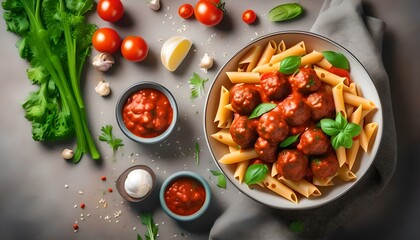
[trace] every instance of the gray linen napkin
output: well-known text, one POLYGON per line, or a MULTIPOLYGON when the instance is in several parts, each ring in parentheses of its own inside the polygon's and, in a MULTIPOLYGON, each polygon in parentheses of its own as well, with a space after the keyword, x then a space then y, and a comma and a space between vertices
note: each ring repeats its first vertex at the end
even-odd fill
POLYGON ((339 227, 344 226, 355 216, 373 204, 375 200, 390 180, 395 170, 396 164, 396 135, 394 123, 388 77, 383 65, 381 53, 383 32, 385 25, 381 20, 364 16, 363 13, 361 0, 326 0, 322 7, 318 18, 310 31, 327 37, 342 45, 355 55, 363 64, 372 78, 377 88, 380 97, 383 110, 383 136, 377 156, 374 161, 372 166, 365 175, 350 191, 338 199, 328 204, 315 209, 292 211, 272 209, 247 198, 233 204, 217 219, 211 230, 209 238, 213 240, 232 239, 317 239, 326 237, 339 227), (295 221, 303 222, 303 231, 299 233, 292 232, 289 225, 295 221))

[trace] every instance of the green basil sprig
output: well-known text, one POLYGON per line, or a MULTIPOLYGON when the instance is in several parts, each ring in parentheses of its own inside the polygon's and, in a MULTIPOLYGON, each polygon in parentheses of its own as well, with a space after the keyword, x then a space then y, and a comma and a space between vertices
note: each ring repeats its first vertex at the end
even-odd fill
POLYGON ((325 58, 335 67, 340 68, 347 70, 350 70, 350 65, 348 60, 342 53, 338 53, 333 51, 323 51, 322 53, 325 58))
POLYGON ((298 71, 299 67, 301 63, 301 57, 299 56, 289 56, 285 58, 280 62, 280 67, 279 71, 282 73, 287 74, 292 74, 298 71))
POLYGON ((269 170, 266 164, 253 164, 247 168, 244 178, 245 183, 249 185, 258 183, 262 181, 266 176, 269 170))
POLYGON ((297 141, 300 135, 301 134, 295 134, 297 135, 290 136, 281 142, 279 146, 284 148, 289 146, 297 141))
POLYGON ((212 174, 218 178, 218 182, 217 185, 219 188, 223 188, 226 189, 226 179, 225 175, 221 172, 216 170, 210 170, 212 174))
POLYGON ((353 137, 356 137, 361 132, 361 128, 358 124, 350 123, 345 119, 341 113, 338 113, 335 120, 326 118, 320 121, 322 131, 327 135, 331 136, 331 142, 334 149, 336 149, 342 146, 346 148, 351 148, 353 143, 353 137))
POLYGON ((248 118, 251 119, 256 118, 270 111, 276 107, 278 105, 274 103, 261 103, 256 107, 248 118))
POLYGON ((287 4, 282 4, 275 7, 269 11, 268 16, 269 20, 272 21, 276 22, 280 21, 284 21, 292 19, 300 15, 303 11, 303 9, 301 5, 297 3, 285 3, 287 4))

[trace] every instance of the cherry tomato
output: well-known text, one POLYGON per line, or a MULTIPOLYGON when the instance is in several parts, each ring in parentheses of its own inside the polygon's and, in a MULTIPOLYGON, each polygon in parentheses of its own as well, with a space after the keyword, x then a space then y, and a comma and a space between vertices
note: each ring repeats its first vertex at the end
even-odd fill
POLYGON ((110 28, 99 28, 94 33, 92 38, 92 42, 93 46, 97 51, 111 54, 114 53, 120 48, 121 40, 117 32, 114 30, 110 28))
POLYGON ((121 19, 124 13, 124 8, 122 2, 119 0, 99 0, 99 1, 97 5, 97 12, 100 17, 104 20, 110 22, 115 22, 121 19))
POLYGON ((143 60, 147 57, 148 51, 148 46, 146 42, 142 37, 136 36, 127 36, 123 41, 121 47, 121 52, 124 58, 130 61, 135 62, 139 62, 143 60))
POLYGON ((194 9, 192 5, 190 4, 184 4, 179 7, 178 12, 179 16, 185 19, 187 19, 191 17, 194 13, 194 9))
POLYGON ((195 6, 194 10, 194 14, 197 20, 201 23, 207 26, 214 26, 218 24, 222 21, 224 15, 225 9, 224 7, 225 3, 220 0, 199 0, 195 6))
POLYGON ((252 10, 248 9, 249 10, 244 11, 242 15, 242 19, 245 23, 250 24, 251 24, 255 21, 257 16, 256 17, 256 13, 252 10))

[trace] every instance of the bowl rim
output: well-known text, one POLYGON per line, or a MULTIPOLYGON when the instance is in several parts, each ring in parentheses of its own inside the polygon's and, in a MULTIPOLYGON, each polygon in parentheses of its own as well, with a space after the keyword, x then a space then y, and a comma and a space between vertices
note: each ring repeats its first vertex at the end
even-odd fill
POLYGON ((132 140, 139 143, 149 144, 153 144, 162 141, 168 137, 174 129, 178 121, 178 108, 176 100, 172 93, 168 89, 162 85, 158 83, 150 81, 141 81, 131 85, 122 92, 117 101, 115 109, 115 113, 118 126, 125 135, 132 140), (152 89, 157 90, 163 93, 168 99, 171 105, 173 112, 173 116, 172 121, 168 128, 163 133, 158 136, 150 138, 145 138, 137 136, 130 131, 125 125, 121 113, 125 103, 128 97, 134 93, 143 89, 152 89))
POLYGON ((117 189, 117 190, 124 199, 131 202, 140 202, 144 200, 154 191, 156 183, 156 176, 154 172, 149 166, 145 165, 135 165, 126 169, 118 178, 115 184, 117 189), (144 196, 140 198, 133 197, 128 194, 125 190, 125 189, 124 185, 126 180, 129 173, 137 169, 141 169, 146 171, 151 175, 152 179, 152 187, 148 193, 144 196))
MULTIPOLYGON (((237 57, 243 51, 252 45, 256 43, 275 36, 287 34, 299 34, 317 38, 335 46, 350 56, 361 68, 365 72, 369 78, 369 80, 373 85, 378 96, 379 102, 377 102, 377 107, 382 111, 382 101, 379 96, 377 83, 375 82, 365 67, 356 56, 340 44, 329 38, 316 33, 302 30, 285 30, 283 31, 276 31, 259 37, 251 41, 238 49, 220 68, 213 80, 209 88, 209 91, 205 99, 203 119, 203 129, 206 142, 208 149, 213 160, 221 172, 225 173, 221 165, 216 158, 209 140, 209 136, 207 132, 207 113, 211 92, 216 84, 216 81, 223 72, 225 68, 233 58, 237 57)), ((367 169, 363 172, 351 183, 349 187, 332 198, 329 199, 318 204, 309 205, 304 207, 298 204, 294 207, 280 206, 272 204, 268 204, 260 199, 258 199, 243 191, 237 184, 236 179, 231 179, 231 177, 226 176, 235 187, 237 189, 246 196, 259 203, 272 208, 288 210, 303 210, 316 208, 327 204, 339 198, 348 192, 365 176, 367 172, 372 166, 375 160, 380 145, 381 145, 383 137, 382 129, 378 129, 381 133, 378 140, 378 136, 376 141, 378 141, 377 148, 372 150, 373 158, 367 169)), ((380 126, 383 126, 383 113, 381 112, 381 118, 380 126)))
POLYGON ((175 172, 165 179, 160 188, 159 194, 159 198, 161 206, 165 213, 175 220, 184 221, 189 221, 194 220, 201 216, 208 208, 210 204, 211 198, 211 191, 208 182, 199 174, 195 172, 183 170, 175 172), (181 178, 184 177, 188 177, 199 181, 204 188, 206 193, 205 200, 202 206, 198 211, 193 214, 186 216, 177 214, 171 211, 167 206, 164 198, 164 194, 166 189, 170 183, 177 179, 181 178))

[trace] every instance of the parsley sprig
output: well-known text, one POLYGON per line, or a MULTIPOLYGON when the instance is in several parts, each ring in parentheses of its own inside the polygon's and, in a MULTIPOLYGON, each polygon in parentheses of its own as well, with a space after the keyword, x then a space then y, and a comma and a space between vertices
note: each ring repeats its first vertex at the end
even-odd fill
POLYGON ((208 79, 204 79, 200 77, 197 73, 194 72, 192 77, 191 77, 189 81, 189 85, 191 90, 191 99, 195 99, 195 98, 203 96, 205 92, 204 88, 204 84, 208 81, 208 79))
POLYGON ((112 125, 106 125, 101 128, 102 133, 103 134, 99 136, 99 140, 102 141, 107 142, 115 153, 116 149, 117 151, 119 147, 124 146, 123 142, 122 144, 122 139, 118 138, 115 138, 112 133, 112 129, 113 129, 112 125))

